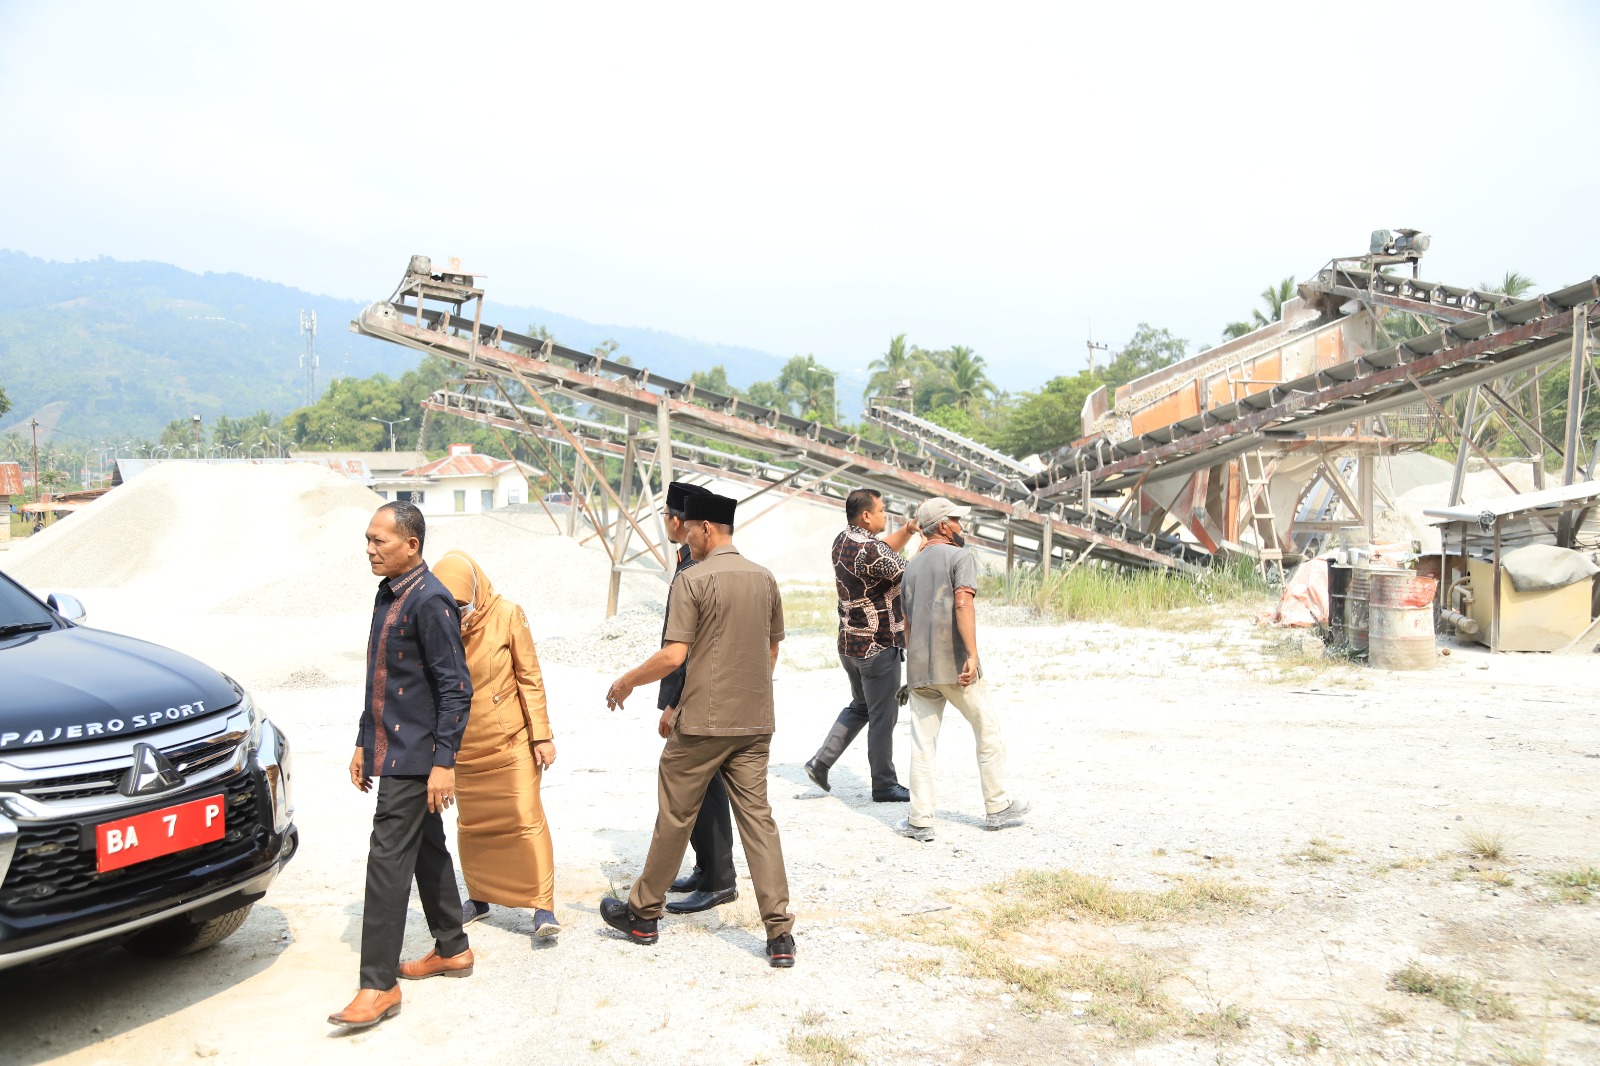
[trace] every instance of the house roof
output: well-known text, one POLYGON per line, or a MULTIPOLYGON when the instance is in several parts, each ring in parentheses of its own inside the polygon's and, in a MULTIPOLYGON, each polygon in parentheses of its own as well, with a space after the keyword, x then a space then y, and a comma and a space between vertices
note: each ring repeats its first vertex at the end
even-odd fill
POLYGON ((415 478, 444 478, 498 476, 518 469, 518 463, 475 453, 468 453, 449 456, 405 471, 400 476, 415 478))
POLYGON ((19 463, 13 462, 0 462, 0 496, 22 495, 24 490, 21 467, 19 463))

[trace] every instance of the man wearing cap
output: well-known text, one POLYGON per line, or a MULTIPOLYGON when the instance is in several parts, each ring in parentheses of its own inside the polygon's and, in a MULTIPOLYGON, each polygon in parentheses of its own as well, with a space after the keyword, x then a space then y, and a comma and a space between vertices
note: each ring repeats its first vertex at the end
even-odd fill
POLYGON ((834 541, 832 555, 838 599, 839 626, 837 651, 851 689, 852 700, 841 713, 815 755, 804 767, 809 779, 825 791, 832 791, 827 774, 859 732, 866 726, 872 800, 876 802, 906 802, 909 791, 899 783, 893 760, 893 739, 898 717, 904 638, 904 618, 900 602, 901 582, 906 563, 901 554, 916 527, 914 518, 893 533, 882 537, 889 520, 880 492, 864 488, 851 491, 845 502, 847 525, 834 541))
POLYGON ((895 827, 898 833, 926 843, 934 839, 936 744, 946 702, 955 706, 970 723, 975 739, 980 780, 986 808, 985 829, 995 830, 1021 824, 1030 804, 1007 794, 1002 782, 1005 754, 997 717, 988 709, 988 692, 979 661, 975 619, 977 564, 961 533, 961 519, 971 511, 944 497, 935 497, 921 504, 915 515, 925 543, 906 568, 901 589, 907 628, 907 684, 910 694, 912 757, 909 815, 895 827))
MULTIPOLYGON (((673 882, 669 891, 689 894, 666 904, 666 910, 677 914, 702 911, 737 899, 736 875, 732 854, 732 814, 721 773, 713 774, 689 839, 695 856, 693 870, 673 882)), ((711 490, 699 485, 674 481, 667 488, 664 521, 669 542, 679 545, 677 575, 697 563, 686 542, 684 509, 688 496, 709 494, 711 490)), ((657 729, 663 738, 668 737, 682 696, 687 665, 680 666, 660 682, 657 707, 662 713, 657 729)), ((668 607, 670 613, 671 593, 669 588, 668 607)), ((665 619, 662 638, 665 644, 665 619)))
POLYGON ((685 499, 686 540, 698 564, 674 580, 663 648, 613 683, 607 693, 608 708, 620 707, 637 686, 664 678, 687 660, 684 690, 658 765, 658 816, 645 864, 626 901, 608 897, 599 903, 602 919, 637 944, 656 944, 665 894, 680 865, 702 798, 713 775, 721 772, 730 798, 767 937, 766 952, 772 967, 792 967, 795 955, 787 882, 779 836, 767 798, 766 781, 774 719, 772 672, 784 634, 781 597, 771 572, 744 559, 731 542, 736 500, 708 493, 685 499))

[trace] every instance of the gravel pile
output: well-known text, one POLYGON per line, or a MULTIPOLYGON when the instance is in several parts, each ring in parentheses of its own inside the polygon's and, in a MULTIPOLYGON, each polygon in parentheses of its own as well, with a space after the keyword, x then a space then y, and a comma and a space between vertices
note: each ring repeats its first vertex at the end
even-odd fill
POLYGON ((341 570, 334 562, 340 544, 361 573, 363 533, 374 509, 383 502, 375 493, 322 467, 307 464, 220 466, 172 463, 159 465, 107 495, 91 507, 25 541, 6 554, 6 570, 34 588, 129 588, 193 611, 281 614, 317 614, 342 608, 341 570))

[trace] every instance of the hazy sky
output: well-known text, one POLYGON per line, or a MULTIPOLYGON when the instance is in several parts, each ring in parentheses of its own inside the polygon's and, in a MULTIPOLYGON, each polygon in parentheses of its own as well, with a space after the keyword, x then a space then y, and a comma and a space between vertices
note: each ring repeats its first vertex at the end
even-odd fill
POLYGON ((1118 346, 1141 320, 1211 343, 1227 320, 1246 316, 1267 283, 1364 250, 1371 228, 1419 226, 1434 236, 1423 277, 1468 285, 1516 268, 1551 289, 1600 273, 1595 106, 1600 100, 1600 5, 1580 3, 1108 4, 649 4, 59 3, 0 2, 0 245, 59 260, 108 255, 246 274, 362 301, 387 297, 411 253, 458 257, 486 277, 491 321, 496 300, 788 354, 810 352, 839 369, 861 368, 899 331, 926 347, 971 344, 1012 389, 1082 367, 1088 334, 1118 346))

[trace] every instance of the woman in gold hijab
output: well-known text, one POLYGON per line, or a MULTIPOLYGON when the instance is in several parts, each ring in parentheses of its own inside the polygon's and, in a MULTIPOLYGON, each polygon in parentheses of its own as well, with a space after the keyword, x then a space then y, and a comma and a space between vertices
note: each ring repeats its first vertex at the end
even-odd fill
POLYGON ((464 552, 450 551, 431 568, 461 607, 462 638, 474 691, 468 724, 456 758, 459 858, 468 889, 464 921, 470 923, 487 914, 490 904, 534 909, 535 935, 552 938, 561 930, 553 913, 554 855, 540 797, 542 770, 555 762, 556 753, 549 724, 543 682, 525 614, 520 606, 498 596, 480 566, 464 552))

